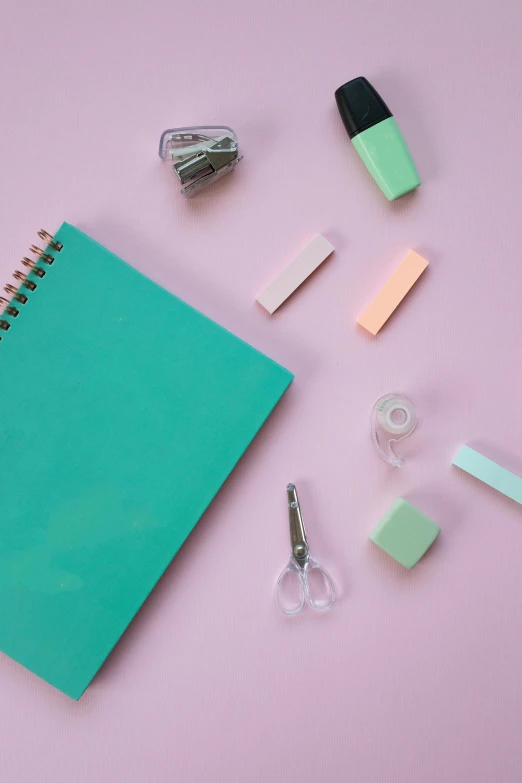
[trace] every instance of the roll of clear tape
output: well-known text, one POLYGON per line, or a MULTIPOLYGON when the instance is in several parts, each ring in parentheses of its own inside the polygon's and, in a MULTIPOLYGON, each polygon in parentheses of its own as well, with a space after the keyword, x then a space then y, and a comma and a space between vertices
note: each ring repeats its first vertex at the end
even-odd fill
POLYGON ((418 414, 413 401, 403 394, 397 393, 389 393, 379 398, 373 406, 371 417, 371 438, 377 451, 381 458, 390 464, 400 468, 404 463, 404 459, 396 453, 394 446, 396 442, 408 437, 416 428, 418 421, 418 414))

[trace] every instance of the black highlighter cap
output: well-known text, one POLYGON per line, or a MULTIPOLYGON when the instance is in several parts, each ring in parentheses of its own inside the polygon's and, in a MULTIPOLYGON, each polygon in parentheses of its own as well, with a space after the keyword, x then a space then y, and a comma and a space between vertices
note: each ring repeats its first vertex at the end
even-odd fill
POLYGON ((335 91, 335 97, 339 112, 349 137, 351 138, 378 123, 392 116, 392 114, 378 93, 365 77, 358 77, 346 83, 335 91))

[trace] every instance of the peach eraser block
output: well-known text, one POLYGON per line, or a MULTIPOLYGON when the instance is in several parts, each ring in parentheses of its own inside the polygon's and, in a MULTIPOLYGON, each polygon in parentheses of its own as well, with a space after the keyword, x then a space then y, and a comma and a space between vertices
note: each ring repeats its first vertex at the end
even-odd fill
POLYGON ((411 249, 375 298, 356 322, 363 327, 373 335, 376 335, 418 279, 428 265, 428 261, 411 249))
POLYGON ((271 314, 286 300, 335 249, 331 243, 320 234, 316 234, 306 246, 290 263, 282 272, 256 299, 267 311, 271 314))

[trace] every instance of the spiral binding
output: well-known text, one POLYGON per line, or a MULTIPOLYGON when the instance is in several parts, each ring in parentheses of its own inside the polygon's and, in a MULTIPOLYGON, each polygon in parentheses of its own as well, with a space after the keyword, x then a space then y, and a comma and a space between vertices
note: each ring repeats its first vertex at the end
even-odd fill
MULTIPOLYGON (((40 261, 48 265, 53 264, 55 258, 46 251, 35 245, 31 245, 30 252, 38 256, 36 261, 26 257, 23 258, 21 263, 29 270, 27 274, 21 271, 17 270, 13 273, 13 277, 19 283, 19 287, 9 284, 4 287, 4 291, 11 296, 9 299, 5 297, 0 297, 0 310, 13 318, 17 317, 20 312, 18 308, 11 305, 13 300, 22 305, 26 304, 28 300, 28 296, 19 290, 22 286, 30 291, 34 291, 38 285, 32 280, 28 279, 29 272, 31 272, 39 278, 43 278, 47 271, 37 263, 40 261)), ((55 240, 53 236, 46 231, 42 229, 38 232, 38 236, 45 242, 47 246, 58 252, 62 251, 63 245, 55 240)), ((11 325, 10 322, 4 319, 0 319, 0 330, 8 331, 11 325)))

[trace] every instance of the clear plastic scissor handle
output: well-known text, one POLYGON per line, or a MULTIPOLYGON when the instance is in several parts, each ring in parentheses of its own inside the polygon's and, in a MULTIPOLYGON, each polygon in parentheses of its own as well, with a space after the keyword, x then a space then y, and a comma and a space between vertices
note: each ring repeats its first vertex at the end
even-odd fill
POLYGON ((276 599, 278 607, 284 615, 294 615, 300 612, 307 602, 314 610, 324 611, 331 608, 335 600, 335 587, 332 579, 326 569, 309 556, 304 565, 300 565, 292 555, 288 564, 279 577, 276 587, 276 599))

